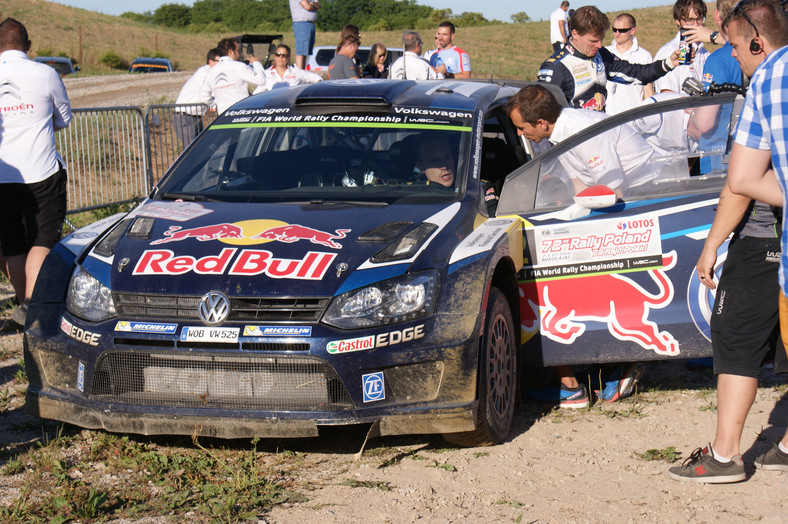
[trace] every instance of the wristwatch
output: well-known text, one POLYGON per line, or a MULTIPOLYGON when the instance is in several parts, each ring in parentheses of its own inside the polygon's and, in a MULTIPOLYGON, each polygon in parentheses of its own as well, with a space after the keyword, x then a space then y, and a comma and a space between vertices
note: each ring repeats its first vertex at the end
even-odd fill
POLYGON ((710 39, 711 43, 716 44, 716 38, 718 37, 719 33, 719 31, 713 31, 710 35, 710 39))

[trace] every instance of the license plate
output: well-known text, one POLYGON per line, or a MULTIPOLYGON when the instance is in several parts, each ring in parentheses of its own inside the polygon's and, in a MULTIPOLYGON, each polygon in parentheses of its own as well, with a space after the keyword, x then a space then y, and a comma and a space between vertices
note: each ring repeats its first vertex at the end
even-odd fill
POLYGON ((240 328, 183 327, 181 333, 180 340, 184 342, 237 342, 239 337, 240 328))

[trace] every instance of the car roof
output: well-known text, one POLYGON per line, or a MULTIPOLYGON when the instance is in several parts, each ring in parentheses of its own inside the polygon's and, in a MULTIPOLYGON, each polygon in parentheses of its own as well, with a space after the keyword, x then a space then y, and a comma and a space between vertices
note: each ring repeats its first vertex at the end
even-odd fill
POLYGON ((138 57, 133 60, 132 64, 142 63, 163 64, 170 64, 170 60, 166 58, 150 57, 138 57))
POLYGON ((37 62, 60 62, 72 64, 71 59, 67 57, 51 56, 36 56, 33 60, 37 62))
POLYGON ((327 81, 286 89, 275 90, 259 95, 247 98, 235 105, 233 109, 246 109, 259 108, 263 103, 267 107, 322 107, 374 106, 382 108, 389 106, 414 106, 471 111, 478 109, 483 109, 501 94, 502 89, 506 89, 505 94, 510 95, 517 91, 517 87, 500 84, 471 81, 444 80, 432 81, 393 80, 382 79, 377 80, 368 79, 363 81, 355 80, 343 80, 327 81))

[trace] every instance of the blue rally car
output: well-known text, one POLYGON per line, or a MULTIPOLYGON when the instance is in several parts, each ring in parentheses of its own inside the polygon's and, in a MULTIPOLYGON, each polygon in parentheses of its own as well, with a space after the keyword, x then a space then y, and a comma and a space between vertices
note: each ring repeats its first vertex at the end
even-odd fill
POLYGON ((28 314, 25 341, 29 409, 43 417, 87 427, 142 434, 192 434, 230 438, 315 436, 321 425, 374 423, 380 434, 440 433, 456 444, 479 445, 501 442, 510 431, 518 397, 520 367, 709 356, 708 316, 713 297, 699 286, 693 272, 722 187, 734 95, 667 99, 608 118, 554 145, 520 138, 503 106, 521 85, 449 81, 339 81, 279 90, 248 98, 225 112, 188 148, 148 197, 131 213, 102 220, 70 235, 58 244, 45 262, 28 314), (578 186, 578 171, 603 165, 602 146, 623 147, 623 132, 641 148, 638 180, 615 191, 600 185, 578 186), (688 117, 701 108, 719 112, 712 128, 697 134, 688 117))

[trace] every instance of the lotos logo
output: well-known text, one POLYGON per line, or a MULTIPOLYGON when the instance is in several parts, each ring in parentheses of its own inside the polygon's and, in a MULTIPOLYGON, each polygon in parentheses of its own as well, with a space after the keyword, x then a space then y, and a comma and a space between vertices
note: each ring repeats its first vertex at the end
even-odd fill
POLYGON ((145 250, 134 268, 133 275, 179 275, 191 272, 199 274, 254 276, 263 274, 271 278, 282 279, 321 280, 335 257, 334 253, 309 252, 301 259, 275 258, 271 252, 264 250, 225 248, 217 255, 211 255, 198 258, 190 256, 176 256, 171 250, 145 250))
POLYGON ((655 225, 655 218, 648 218, 646 219, 642 219, 623 221, 617 223, 616 227, 620 230, 634 229, 645 228, 653 228, 655 225))
POLYGON ((172 226, 164 233, 164 237, 150 242, 152 246, 191 238, 201 241, 217 240, 225 244, 240 245, 253 245, 276 241, 291 243, 301 240, 307 240, 312 243, 335 249, 341 249, 342 245, 334 241, 345 238, 350 229, 338 229, 333 233, 319 230, 296 224, 288 224, 282 221, 257 219, 230 223, 215 224, 183 230, 181 226, 172 226))
POLYGON ((656 324, 648 320, 649 310, 665 308, 674 298, 673 284, 664 272, 676 266, 676 255, 675 251, 663 256, 663 268, 646 271, 658 286, 658 294, 651 294, 631 279, 620 274, 600 274, 570 279, 559 279, 520 284, 521 308, 523 315, 521 327, 525 333, 533 333, 538 323, 542 335, 562 344, 571 344, 584 333, 587 321, 595 321, 607 324, 608 330, 613 337, 623 341, 631 341, 660 355, 679 355, 679 342, 669 333, 660 331, 656 324))
POLYGON ((237 225, 226 223, 188 229, 184 229, 180 226, 171 226, 164 234, 166 238, 159 239, 151 242, 151 245, 156 245, 176 241, 184 240, 188 238, 194 238, 200 241, 205 241, 232 238, 238 239, 243 238, 243 230, 237 225))

